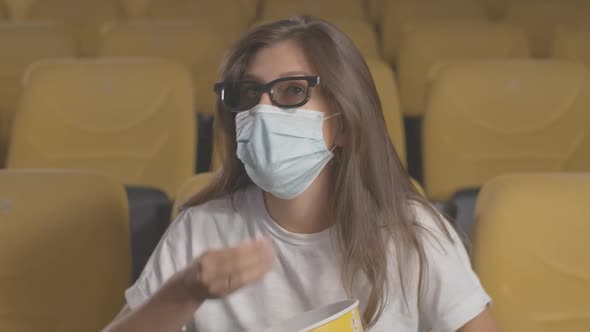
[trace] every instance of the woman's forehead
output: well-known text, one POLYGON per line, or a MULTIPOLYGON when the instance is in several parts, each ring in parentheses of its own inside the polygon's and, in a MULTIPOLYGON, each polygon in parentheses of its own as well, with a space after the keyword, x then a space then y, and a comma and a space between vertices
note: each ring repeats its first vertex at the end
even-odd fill
POLYGON ((281 77, 294 76, 314 76, 315 74, 307 60, 303 51, 299 45, 293 41, 283 41, 268 47, 262 48, 252 55, 249 61, 242 79, 253 79, 265 83, 281 77))

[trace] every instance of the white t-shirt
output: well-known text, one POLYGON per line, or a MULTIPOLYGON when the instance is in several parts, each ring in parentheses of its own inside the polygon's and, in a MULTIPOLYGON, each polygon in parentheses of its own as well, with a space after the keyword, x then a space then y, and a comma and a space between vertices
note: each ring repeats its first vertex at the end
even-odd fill
MULTIPOLYGON (((256 283, 237 291, 225 298, 205 301, 194 314, 192 319, 185 327, 185 331, 208 332, 262 331, 268 327, 302 312, 349 298, 342 285, 339 255, 331 235, 333 228, 314 234, 295 234, 287 231, 274 222, 266 211, 262 191, 254 185, 235 194, 233 202, 230 197, 209 202, 184 211, 171 226, 156 249, 136 283, 125 292, 129 308, 136 308, 158 290, 166 280, 206 250, 234 246, 246 240, 262 235, 272 240, 276 253, 275 267, 256 283)), ((417 299, 417 263, 402 268, 406 280, 406 301, 403 296, 397 272, 395 255, 391 255, 389 289, 389 300, 382 315, 369 332, 414 331, 455 331, 483 311, 490 300, 472 269, 467 255, 456 233, 451 231, 454 243, 446 238, 425 209, 417 209, 419 222, 431 229, 437 241, 425 241, 428 264, 427 278, 424 295, 419 305, 417 299)), ((364 311, 368 289, 366 279, 360 277, 353 290, 360 303, 360 313, 364 311)))

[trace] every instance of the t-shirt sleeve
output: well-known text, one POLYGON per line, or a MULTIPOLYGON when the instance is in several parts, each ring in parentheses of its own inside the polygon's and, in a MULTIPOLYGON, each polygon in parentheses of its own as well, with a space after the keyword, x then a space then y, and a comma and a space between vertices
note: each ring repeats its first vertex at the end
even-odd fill
POLYGON ((132 309, 136 308, 153 295, 169 278, 188 264, 190 259, 190 222, 189 213, 185 211, 180 214, 177 218, 170 226, 156 247, 138 279, 131 287, 126 290, 125 295, 128 306, 132 309))
POLYGON ((450 239, 444 232, 442 228, 429 213, 423 210, 419 217, 426 229, 424 243, 427 262, 426 278, 420 304, 421 325, 425 325, 438 332, 456 331, 478 315, 490 304, 491 299, 482 286, 470 263, 469 257, 458 235, 452 227, 445 221, 444 225, 450 234, 450 239))

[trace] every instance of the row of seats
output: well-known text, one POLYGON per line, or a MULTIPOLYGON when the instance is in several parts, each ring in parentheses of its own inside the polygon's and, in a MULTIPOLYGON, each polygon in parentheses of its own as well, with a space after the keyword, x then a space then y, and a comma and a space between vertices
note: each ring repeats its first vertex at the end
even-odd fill
MULTIPOLYGON (((489 20, 490 16, 485 8, 489 0, 448 0, 443 2, 435 0, 373 0, 369 1, 353 0, 304 0, 296 1, 276 0, 270 1, 238 0, 201 1, 195 0, 111 0, 107 1, 85 0, 36 0, 22 1, 13 0, 8 2, 14 17, 20 19, 48 20, 65 23, 77 37, 84 54, 92 54, 98 28, 104 22, 129 18, 133 19, 186 20, 197 22, 205 29, 222 33, 226 31, 240 32, 257 19, 266 21, 293 15, 307 13, 331 20, 350 20, 375 24, 366 17, 377 15, 381 33, 382 55, 394 64, 397 60, 398 53, 406 32, 418 27, 425 22, 457 20, 489 20), (224 18, 223 25, 218 21, 219 16, 224 18)), ((512 0, 507 7, 503 20, 521 27, 526 31, 531 42, 533 55, 543 57, 549 55, 551 37, 555 26, 564 23, 585 23, 590 13, 590 4, 582 0, 512 0)), ((0 11, 0 17, 10 11, 5 9, 0 11)))
MULTIPOLYGON (((0 283, 0 330, 18 332, 49 330, 72 331, 98 331, 112 319, 124 303, 123 293, 132 281, 130 277, 129 208, 126 203, 124 188, 117 181, 102 173, 73 170, 1 170, 0 175, 0 220, 5 227, 0 234, 0 260, 3 264, 0 283)), ((492 309, 502 331, 530 331, 553 330, 577 332, 586 331, 590 322, 584 314, 590 309, 587 299, 590 269, 586 254, 590 248, 586 239, 590 226, 587 222, 590 209, 586 201, 590 194, 590 173, 567 174, 563 173, 539 173, 535 174, 513 174, 496 177, 485 184, 477 203, 475 234, 471 251, 474 268, 495 303, 492 309)), ((203 174, 189 180, 177 197, 189 197, 203 188, 213 175, 203 174)))
MULTIPOLYGON (((398 69, 399 75, 401 111, 406 116, 414 117, 423 115, 429 81, 444 64, 460 60, 490 58, 525 58, 531 55, 523 32, 514 26, 506 24, 496 24, 478 21, 433 24, 411 31, 402 49, 398 69)), ((227 45, 225 41, 187 21, 150 22, 143 21, 111 23, 103 27, 98 55, 105 57, 116 56, 145 56, 163 58, 186 64, 191 69, 195 95, 195 111, 213 114, 215 106, 215 97, 210 87, 216 80, 216 66, 227 45), (193 40, 204 41, 210 47, 204 48, 193 40)), ((76 53, 72 40, 57 26, 50 23, 16 23, 0 25, 0 46, 7 51, 0 55, 0 66, 5 70, 0 82, 0 126, 5 137, 18 100, 20 80, 27 66, 41 58, 74 57, 76 53)), ((569 58, 590 63, 590 50, 585 42, 590 36, 590 25, 578 27, 563 27, 555 38, 553 55, 557 58, 569 58)), ((368 26, 362 24, 355 27, 351 25, 350 31, 370 62, 378 62, 375 39, 363 38, 363 33, 353 34, 368 26)), ((389 95, 383 90, 382 96, 389 95)))
MULTIPOLYGON (((411 2, 396 0, 388 6, 394 9, 390 22, 396 26, 383 28, 384 52, 387 59, 397 65, 401 76, 402 111, 407 116, 417 116, 421 114, 426 76, 430 76, 435 71, 430 68, 436 63, 460 58, 529 57, 533 52, 522 36, 527 34, 516 25, 492 24, 475 14, 476 3, 469 1, 472 6, 465 6, 463 2, 468 0, 456 0, 443 4, 422 0, 411 2), (397 52, 396 41, 403 40, 397 52), (395 35, 403 32, 403 37, 395 35), (414 59, 423 59, 422 63, 414 59), (394 49, 388 51, 389 45, 394 49)), ((132 55, 165 57, 188 64, 195 70, 195 82, 197 94, 198 109, 210 112, 214 108, 209 87, 210 83, 215 80, 215 68, 222 54, 248 23, 243 21, 237 28, 215 28, 194 22, 128 22, 109 23, 102 27, 97 38, 85 39, 76 55, 132 55), (208 44, 209 48, 202 48, 201 44, 208 44)), ((379 50, 376 34, 369 23, 358 20, 338 18, 332 21, 349 34, 367 57, 379 57, 379 50)), ((587 25, 562 27, 556 40, 569 39, 568 51, 582 60, 586 57, 585 41, 589 30, 587 25)), ((213 7, 193 1, 179 3, 173 1, 162 6, 194 6, 198 12, 215 11, 213 7)), ((568 54, 560 51, 564 43, 554 42, 557 46, 553 54, 568 54)), ((17 32, 14 27, 7 27, 8 35, 17 32)), ((168 19, 179 15, 164 15, 159 17, 168 19)), ((301 8, 307 8, 305 3, 296 3, 301 8)), ((150 3, 157 7, 158 1, 150 3)), ((315 5, 308 4, 311 11, 315 5)), ((562 6, 569 8, 565 1, 562 6)), ((583 12, 584 6, 577 12, 583 12)), ((101 12, 92 10, 92 14, 101 12)), ((77 18, 84 16, 78 13, 77 18)), ((61 7, 56 5, 53 10, 61 7)))
MULTIPOLYGON (((330 22, 341 30, 353 41, 355 45, 364 56, 368 58, 381 58, 378 36, 373 26, 367 21, 351 18, 336 17, 328 19, 330 22)), ((262 19, 255 22, 253 25, 258 25, 264 23, 268 23, 274 21, 271 19, 262 19)))
POLYGON ((63 20, 67 22, 75 19, 71 14, 74 10, 84 16, 97 19, 109 19, 125 17, 130 18, 143 18, 176 19, 183 18, 196 20, 205 19, 212 20, 208 16, 213 15, 217 18, 223 17, 233 19, 239 19, 244 22, 253 20, 257 17, 262 18, 274 19, 290 15, 307 13, 326 18, 343 17, 367 20, 365 0, 302 0, 298 1, 278 0, 219 0, 215 1, 201 0, 85 0, 81 1, 71 0, 4 0, 4 4, 0 6, 2 17, 17 19, 44 16, 63 20))
MULTIPOLYGON (((492 20, 500 20, 512 16, 516 16, 515 13, 524 11, 535 12, 533 15, 547 15, 548 13, 538 9, 538 6, 546 6, 553 10, 552 5, 556 7, 563 3, 569 6, 568 2, 572 3, 576 2, 583 5, 584 0, 568 0, 562 1, 540 0, 471 0, 459 2, 455 0, 446 0, 442 1, 436 0, 365 0, 367 11, 371 21, 377 24, 386 20, 389 14, 393 11, 391 7, 401 4, 411 3, 424 6, 437 6, 441 7, 450 4, 451 6, 457 3, 473 8, 477 8, 478 15, 481 14, 492 20)), ((473 9, 467 9, 473 13, 473 9)))
MULTIPOLYGON (((225 10, 229 15, 233 15, 237 8, 242 10, 239 15, 253 18, 257 16, 272 18, 303 13, 309 13, 322 17, 357 17, 377 24, 388 17, 388 13, 392 11, 391 7, 401 4, 414 3, 439 6, 449 3, 453 5, 454 0, 447 0, 443 3, 435 0, 302 0, 298 1, 278 0, 222 0, 213 2, 204 0, 112 0, 108 1, 96 0, 84 0, 85 7, 100 6, 102 12, 109 12, 113 15, 125 16, 131 18, 160 17, 203 17, 200 12, 221 13, 225 10)), ((0 8, 2 16, 17 19, 25 17, 31 12, 67 12, 66 7, 74 8, 80 6, 79 1, 67 0, 4 0, 0 8)), ((491 19, 500 19, 512 15, 520 10, 535 11, 538 6, 551 6, 550 1, 544 0, 469 0, 462 3, 468 6, 476 6, 491 19), (537 7, 529 9, 532 5, 537 7)), ((581 4, 584 0, 574 0, 581 4)), ((83 10, 84 14, 91 11, 83 10)), ((569 0, 564 2, 573 2, 569 0)))
MULTIPOLYGON (((406 38, 407 33, 426 24, 431 25, 435 23, 472 20, 479 21, 491 21, 480 1, 472 0, 449 0, 445 1, 427 0, 391 0, 382 11, 381 28, 381 42, 383 57, 393 64, 398 63, 400 49, 406 38)), ((590 13, 590 3, 582 0, 565 0, 561 1, 547 0, 512 0, 501 20, 493 20, 512 24, 521 28, 525 31, 531 47, 531 54, 536 57, 550 57, 551 43, 555 28, 562 24, 587 24, 590 13)))
MULTIPOLYGON (((222 54, 228 46, 226 40, 211 33, 207 33, 188 22, 146 23, 113 23, 104 27, 100 46, 98 52, 99 58, 108 57, 145 57, 162 58, 183 64, 191 70, 191 92, 195 97, 190 107, 197 112, 214 113, 215 97, 211 87, 217 79, 217 69, 222 54), (199 40, 207 44, 206 48, 194 40, 199 40)), ((16 111, 22 88, 22 78, 28 66, 43 59, 74 58, 79 55, 76 49, 74 40, 58 26, 51 23, 23 23, 0 24, 0 47, 3 51, 0 55, 0 67, 3 73, 0 80, 0 167, 3 163, 13 115, 16 111)))
POLYGON ((261 1, 253 0, 221 0, 215 1, 197 0, 44 0, 5 0, 5 6, 1 6, 0 17, 16 19, 47 19, 74 25, 95 25, 105 21, 118 20, 125 18, 134 19, 184 19, 194 21, 204 21, 214 26, 219 26, 219 18, 224 17, 223 26, 232 25, 243 28, 258 18, 264 20, 273 20, 299 14, 309 14, 329 19, 336 18, 342 18, 366 21, 365 9, 366 5, 363 0, 301 0, 296 2, 284 0, 261 1))
MULTIPOLYGON (((12 129, 7 168, 49 167, 94 168, 106 171, 125 184, 155 187, 173 197, 182 182, 194 172, 195 140, 195 120, 190 73, 186 67, 161 60, 122 59, 58 60, 40 62, 31 68, 24 79, 23 91, 12 129)), ((433 80, 427 100, 424 125, 425 188, 431 198, 445 200, 462 188, 475 186, 505 168, 521 167, 525 170, 583 170, 590 167, 588 148, 590 144, 583 136, 589 125, 590 117, 584 110, 590 106, 590 68, 578 63, 560 61, 518 60, 460 61, 446 65, 433 80)), ((396 96, 388 92, 397 90, 388 66, 382 62, 368 61, 382 100, 385 120, 393 142, 403 159, 404 154, 404 132, 396 96)))
MULTIPOLYGON (((20 1, 14 2, 19 6, 13 10, 15 16, 20 20, 51 21, 59 24, 70 34, 75 37, 81 55, 87 56, 96 54, 99 42, 99 32, 103 24, 113 21, 121 21, 138 16, 131 13, 126 13, 124 9, 126 5, 117 0, 103 0, 99 1, 87 0, 40 0, 20 1)), ((217 33, 220 40, 232 40, 250 25, 254 21, 256 13, 251 0, 194 1, 174 0, 152 0, 144 3, 146 12, 142 17, 146 19, 161 20, 187 20, 199 26, 201 30, 217 33), (220 17, 226 18, 221 25, 219 20, 220 17)), ((139 1, 128 1, 128 5, 140 5, 139 1)), ((200 39, 195 39, 192 43, 198 43, 200 39)))
MULTIPOLYGON (((455 18, 454 20, 431 20, 414 22, 411 28, 406 29, 397 57, 389 60, 396 62, 398 76, 400 84, 400 100, 402 112, 404 116, 407 137, 408 169, 412 175, 421 182, 423 177, 423 170, 421 134, 421 118, 424 113, 430 83, 440 70, 450 63, 468 60, 481 59, 506 59, 531 58, 531 53, 526 34, 520 27, 506 23, 492 23, 484 19, 455 18)), ((469 11, 470 6, 460 8, 469 11)), ((458 14, 459 12, 451 10, 451 13, 458 14)), ((473 16, 466 12, 465 17, 473 16)))
POLYGON ((425 189, 431 199, 450 202, 457 208, 456 224, 470 236, 472 231, 474 203, 481 185, 495 176, 515 172, 590 172, 590 139, 588 135, 590 124, 590 68, 575 62, 515 60, 505 61, 490 60, 456 63, 445 67, 431 84, 422 130, 422 147, 425 189))
MULTIPOLYGON (((114 57, 157 57, 185 64, 190 70, 195 98, 193 108, 196 112, 214 114, 216 96, 213 92, 211 86, 217 79, 217 68, 223 53, 228 46, 227 39, 219 38, 218 34, 207 32, 192 23, 183 21, 150 22, 144 21, 111 23, 103 27, 98 52, 99 58, 114 57), (207 44, 206 48, 194 40, 207 44)), ((4 156, 13 115, 16 110, 21 90, 21 79, 29 65, 42 59, 72 57, 77 55, 73 40, 56 25, 49 23, 23 23, 0 24, 0 48, 7 50, 0 54, 0 66, 5 74, 0 79, 0 152, 0 166, 4 156)), ((396 92, 392 96, 390 91, 398 91, 390 68, 378 59, 375 39, 367 39, 359 35, 356 39, 359 45, 364 44, 367 58, 374 68, 373 74, 380 77, 378 86, 384 99, 385 108, 397 116, 399 112, 396 92)), ((352 25, 351 34, 362 30, 365 25, 352 25)), ((393 135, 399 136, 399 128, 392 127, 393 135)), ((400 146, 405 145, 396 138, 400 146)))
MULTIPOLYGON (((417 117, 423 114, 429 85, 431 81, 444 66, 450 63, 468 60, 493 59, 523 59, 532 58, 531 49, 523 30, 514 25, 505 23, 493 23, 475 20, 465 21, 458 20, 453 22, 433 22, 419 26, 412 30, 407 32, 405 41, 400 51, 397 68, 400 87, 400 99, 403 115, 409 117, 417 117)), ((590 65, 590 24, 582 25, 560 25, 552 41, 551 58, 556 59, 573 60, 590 65)))
MULTIPOLYGON (((531 52, 523 31, 514 25, 489 23, 484 21, 455 21, 424 24, 408 33, 400 52, 397 68, 399 72, 402 113, 407 116, 420 116, 423 112, 424 97, 428 81, 445 62, 467 59, 496 58, 516 58, 531 57, 531 52)), ((184 21, 174 21, 156 22, 139 21, 135 22, 115 22, 104 25, 94 54, 100 56, 146 56, 166 58, 189 65, 193 73, 198 111, 212 113, 214 108, 214 96, 210 88, 211 83, 216 81, 216 68, 225 50, 237 35, 229 30, 224 36, 204 30, 201 26, 184 21), (205 49, 202 44, 209 45, 205 49)), ((8 86, 0 88, 0 94, 4 95, 2 109, 14 109, 16 84, 27 65, 39 59, 51 57, 70 57, 80 55, 73 45, 71 38, 57 26, 49 23, 0 24, 0 47, 6 51, 0 60, 0 65, 7 68, 4 78, 8 86)), ((570 58, 590 63, 590 52, 587 41, 590 34, 590 25, 562 26, 554 38, 552 55, 558 58, 570 58)), ((368 59, 379 58, 376 36, 367 23, 341 20, 339 25, 350 35, 368 59)))
MULTIPOLYGON (((453 21, 435 21, 421 22, 406 31, 395 62, 400 88, 400 100, 402 112, 405 118, 405 127, 407 136, 408 168, 414 177, 421 180, 423 175, 421 119, 424 114, 432 82, 444 67, 453 63, 476 60, 518 60, 533 58, 533 49, 525 31, 517 25, 506 23, 493 23, 485 20, 467 19, 457 19, 453 21)), ((552 37, 551 56, 555 59, 565 59, 577 61, 590 65, 590 50, 587 42, 590 38, 590 24, 582 24, 560 25, 552 37)))
POLYGON ((453 193, 463 188, 479 186, 491 177, 507 172, 526 171, 590 171, 590 111, 590 68, 576 63, 556 61, 491 61, 454 63, 445 67, 432 83, 423 123, 425 184, 429 197, 441 200, 449 199, 453 193))
POLYGON ((162 60, 134 59, 55 60, 36 63, 28 72, 23 81, 23 89, 18 110, 15 115, 7 158, 6 168, 68 168, 101 170, 113 176, 119 181, 127 185, 151 187, 159 189, 172 198, 182 183, 194 173, 195 149, 195 116, 190 73, 186 67, 162 60))
MULTIPOLYGON (((10 147, 6 167, 11 168, 34 167, 64 167, 101 169, 108 172, 127 185, 137 185, 158 188, 172 197, 181 182, 194 172, 195 142, 193 104, 188 70, 180 66, 154 60, 126 59, 70 60, 56 60, 37 63, 28 73, 24 80, 23 92, 10 137, 10 147)), ((403 155, 403 131, 396 97, 386 92, 398 90, 386 64, 378 62, 371 62, 383 100, 386 121, 393 139, 403 155)))
POLYGON ((207 19, 206 14, 225 14, 233 18, 252 19, 256 17, 259 4, 257 0, 218 0, 214 2, 205 0, 1 0, 0 5, 2 17, 16 20, 30 18, 51 18, 66 22, 76 21, 80 23, 83 18, 89 18, 95 21, 123 18, 176 18, 207 19))
POLYGON ((490 23, 486 21, 453 21, 424 24, 414 29, 406 34, 405 41, 400 50, 397 69, 400 85, 400 100, 404 116, 419 116, 423 114, 429 82, 446 65, 453 62, 477 59, 507 59, 530 58, 530 50, 524 31, 516 26, 503 23, 490 23))
MULTIPOLYGON (((107 23, 102 27, 93 55, 101 57, 124 56, 158 57, 182 63, 190 67, 193 77, 196 99, 196 112, 214 113, 215 97, 210 86, 217 80, 217 69, 223 55, 237 35, 237 31, 229 30, 223 34, 206 30, 201 25, 186 21, 122 21, 107 23)), ((1 102, 0 109, 13 110, 17 99, 19 81, 27 66, 38 60, 47 58, 80 56, 82 52, 76 49, 75 42, 72 37, 57 25, 51 23, 23 22, 0 24, 0 49, 4 52, 0 53, 0 67, 5 70, 0 80, 0 96, 4 97, 1 102)), ((340 25, 355 41, 367 58, 378 58, 378 50, 376 38, 367 23, 355 21, 340 21, 340 25)))
MULTIPOLYGON (((411 109, 412 102, 417 103, 418 115, 424 110, 428 83, 435 74, 457 58, 503 57, 519 57, 518 54, 525 54, 527 49, 522 36, 515 27, 504 24, 493 24, 481 22, 456 22, 441 29, 442 23, 433 24, 430 28, 418 29, 413 32, 416 47, 412 48, 409 42, 405 43, 408 55, 404 66, 400 66, 402 110, 411 109), (468 33, 472 31, 485 38, 475 39, 468 33), (484 40, 484 43, 473 43, 473 40, 484 40), (446 43, 435 43, 440 39, 445 39, 446 43), (461 56, 455 56, 455 52, 465 54, 461 56), (455 43, 448 43, 454 39, 459 41, 455 43), (413 82, 417 82, 411 89, 413 82), (413 71, 417 73, 406 74, 413 71)), ((197 38, 203 31, 193 28, 192 23, 162 23, 111 23, 103 29, 104 38, 102 56, 131 55, 152 55, 159 52, 158 57, 168 57, 192 67, 199 67, 192 56, 186 55, 195 51, 195 58, 203 55, 200 48, 190 48, 191 43, 186 41, 192 38, 197 38), (134 43, 137 39, 139 47, 135 48, 134 43)), ((399 122, 399 108, 397 96, 390 91, 396 91, 393 75, 387 66, 375 59, 370 59, 369 64, 372 69, 384 106, 385 116, 392 139, 403 159, 405 159, 403 136, 404 128, 399 122)), ((212 104, 215 100, 209 85, 211 78, 202 80, 202 89, 197 89, 196 100, 192 106, 193 110, 201 111, 212 110, 213 106, 198 106, 199 102, 212 104), (198 91, 202 91, 206 94, 202 98, 198 91)), ((193 77, 194 85, 199 86, 198 79, 206 75, 197 69, 193 69, 193 77)), ((170 195, 177 183, 167 188, 159 187, 170 195)), ((122 181, 132 185, 135 180, 128 177, 122 181)), ((568 47, 581 44, 569 42, 568 47)), ((570 31, 584 31, 576 28, 570 31)), ((8 36, 15 36, 11 31, 8 36)), ((416 149, 408 149, 409 152, 416 149)))

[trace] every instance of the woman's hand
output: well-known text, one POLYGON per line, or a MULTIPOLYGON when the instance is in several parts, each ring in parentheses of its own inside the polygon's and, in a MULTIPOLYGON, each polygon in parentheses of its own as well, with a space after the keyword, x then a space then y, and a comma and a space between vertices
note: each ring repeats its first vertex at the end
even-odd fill
POLYGON ((259 279, 272 268, 275 255, 270 241, 266 239, 258 239, 244 243, 237 247, 211 251, 206 252, 194 260, 184 269, 175 274, 148 300, 134 310, 130 310, 128 306, 124 308, 116 319, 102 331, 107 332, 132 331, 178 331, 190 319, 201 304, 208 299, 222 297, 259 279))
POLYGON ((189 293, 195 300, 201 302, 207 299, 223 297, 258 280, 266 273, 272 269, 275 253, 269 240, 262 238, 246 242, 236 247, 217 250, 208 251, 197 258, 186 268, 182 271, 184 283, 189 293))

